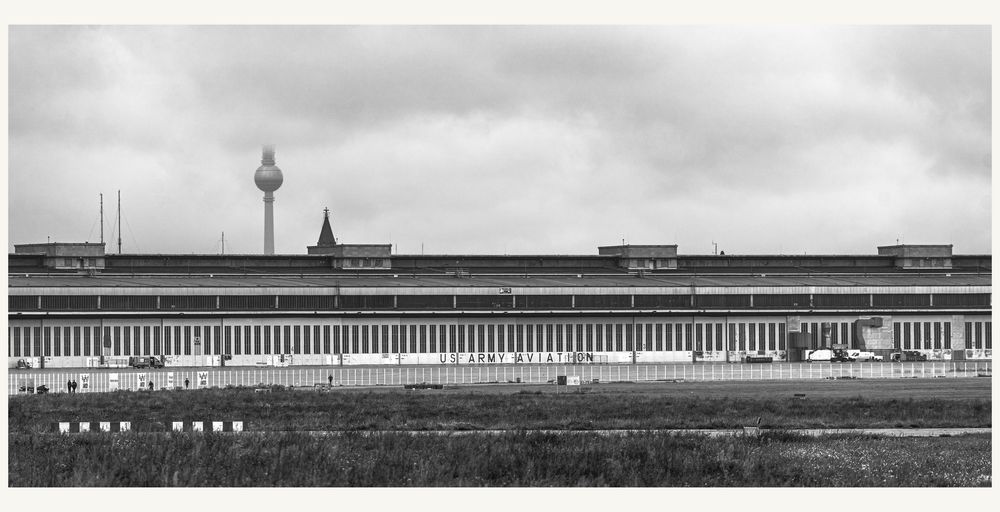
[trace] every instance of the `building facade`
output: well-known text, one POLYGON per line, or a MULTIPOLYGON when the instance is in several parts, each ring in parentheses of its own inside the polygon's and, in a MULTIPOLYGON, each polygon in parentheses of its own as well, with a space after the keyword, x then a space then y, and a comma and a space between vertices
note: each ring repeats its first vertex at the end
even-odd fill
POLYGON ((895 351, 919 351, 931 360, 991 359, 991 256, 951 254, 951 246, 888 246, 871 255, 678 255, 676 245, 600 247, 597 255, 392 255, 388 245, 339 245, 330 232, 304 255, 106 255, 87 244, 18 245, 9 257, 8 366, 23 360, 35 367, 122 367, 131 356, 163 356, 168 366, 548 364, 741 362, 751 355, 769 356, 776 361, 800 361, 808 350, 831 347, 864 350, 887 356, 895 351))

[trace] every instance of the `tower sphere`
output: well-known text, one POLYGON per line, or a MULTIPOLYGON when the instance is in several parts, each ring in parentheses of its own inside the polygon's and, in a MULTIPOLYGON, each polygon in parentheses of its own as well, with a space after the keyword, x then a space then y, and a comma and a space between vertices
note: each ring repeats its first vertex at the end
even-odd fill
POLYGON ((268 192, 274 192, 283 184, 283 177, 281 169, 275 165, 274 152, 274 146, 267 145, 263 147, 263 154, 260 167, 256 171, 254 176, 255 184, 261 191, 268 192))

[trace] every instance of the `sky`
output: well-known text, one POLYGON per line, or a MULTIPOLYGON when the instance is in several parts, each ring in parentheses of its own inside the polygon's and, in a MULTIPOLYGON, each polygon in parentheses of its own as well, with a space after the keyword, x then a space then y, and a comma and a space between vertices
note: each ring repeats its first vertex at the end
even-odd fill
POLYGON ((595 254, 602 244, 677 244, 679 254, 875 254, 880 244, 953 244, 955 254, 991 253, 991 32, 988 26, 130 26, 21 26, 8 28, 8 244, 99 241, 99 195, 103 192, 107 251, 117 254, 116 199, 121 190, 122 253, 214 253, 224 252, 250 254, 263 252, 263 201, 252 179, 264 144, 273 144, 285 181, 275 194, 275 252, 301 255, 318 240, 324 208, 329 207, 334 234, 341 243, 391 243, 398 254, 595 254))

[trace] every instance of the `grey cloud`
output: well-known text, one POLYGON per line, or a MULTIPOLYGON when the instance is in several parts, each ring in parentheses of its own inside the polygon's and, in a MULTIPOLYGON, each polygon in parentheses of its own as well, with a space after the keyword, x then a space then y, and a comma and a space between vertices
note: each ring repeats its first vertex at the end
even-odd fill
POLYGON ((354 242, 395 240, 413 253, 421 242, 462 252, 499 252, 507 239, 522 252, 593 252, 596 243, 611 243, 627 232, 646 243, 684 241, 702 248, 715 232, 740 240, 734 245, 761 252, 779 246, 830 247, 829 252, 871 252, 870 240, 898 230, 917 231, 925 241, 988 248, 989 215, 967 208, 969 197, 989 187, 990 174, 990 31, 980 27, 12 27, 10 81, 11 226, 21 241, 52 229, 53 217, 38 208, 48 200, 72 206, 72 217, 89 218, 96 191, 126 187, 143 212, 168 212, 136 222, 158 251, 200 251, 187 245, 192 229, 209 242, 224 228, 234 250, 255 251, 259 243, 260 197, 250 180, 262 143, 275 143, 287 180, 277 195, 278 250, 297 253, 316 240, 323 205, 333 208, 336 234, 354 242), (907 225, 920 206, 910 191, 933 187, 936 180, 948 180, 963 223, 986 226, 987 236, 936 224, 907 225), (54 181, 87 194, 84 200, 40 186, 54 181), (899 190, 892 200, 875 200, 867 192, 870 187, 899 190), (839 234, 813 234, 817 226, 839 234), (782 240, 792 230, 802 238, 782 240))

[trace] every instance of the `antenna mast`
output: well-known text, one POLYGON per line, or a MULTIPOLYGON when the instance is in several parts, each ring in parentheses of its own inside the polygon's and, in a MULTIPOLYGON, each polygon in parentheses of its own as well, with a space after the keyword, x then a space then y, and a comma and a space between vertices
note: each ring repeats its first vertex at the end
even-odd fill
POLYGON ((100 241, 103 246, 104 243, 104 229, 103 206, 103 193, 100 193, 100 221, 101 225, 100 234, 100 241))
POLYGON ((224 231, 222 232, 221 243, 221 254, 224 255, 225 253, 225 246, 224 231))
POLYGON ((121 223, 120 200, 120 190, 118 190, 118 209, 117 213, 118 217, 118 254, 121 254, 121 223))

